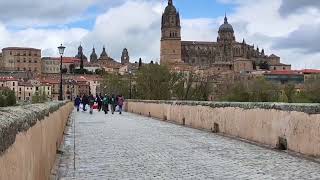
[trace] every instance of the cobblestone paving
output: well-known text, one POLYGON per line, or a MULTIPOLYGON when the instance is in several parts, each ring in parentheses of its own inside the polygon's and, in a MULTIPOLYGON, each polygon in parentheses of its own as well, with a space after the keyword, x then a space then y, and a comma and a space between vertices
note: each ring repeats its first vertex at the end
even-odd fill
POLYGON ((62 150, 64 151, 59 164, 58 175, 59 179, 99 180, 110 179, 192 179, 277 179, 320 179, 320 164, 303 159, 291 156, 287 154, 267 149, 210 133, 201 131, 163 122, 149 118, 126 113, 122 115, 106 115, 96 112, 92 115, 82 112, 78 113, 74 112, 71 119, 75 119, 75 123, 68 130, 62 150), (75 142, 76 146, 75 171, 73 165, 74 143, 73 130, 75 124, 75 142))

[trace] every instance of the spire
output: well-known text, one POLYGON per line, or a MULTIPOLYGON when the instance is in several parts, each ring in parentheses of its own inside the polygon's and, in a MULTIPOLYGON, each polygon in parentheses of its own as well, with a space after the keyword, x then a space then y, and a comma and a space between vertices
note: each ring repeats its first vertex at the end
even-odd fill
POLYGON ((246 44, 245 39, 243 37, 243 42, 241 43, 246 44))
POLYGON ((228 24, 227 14, 225 12, 224 24, 228 24))
POLYGON ((168 5, 173 5, 173 4, 172 0, 168 0, 168 5))

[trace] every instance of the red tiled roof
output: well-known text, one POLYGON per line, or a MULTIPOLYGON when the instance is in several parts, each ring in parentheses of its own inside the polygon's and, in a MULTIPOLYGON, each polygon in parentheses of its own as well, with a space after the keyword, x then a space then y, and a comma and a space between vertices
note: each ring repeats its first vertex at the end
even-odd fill
POLYGON ((274 70, 276 71, 271 71, 264 74, 271 75, 303 75, 301 71, 295 70, 274 70))
POLYGON ((8 47, 1 49, 4 50, 32 50, 41 51, 41 49, 32 48, 24 47, 8 47))
POLYGON ((320 70, 314 69, 305 69, 301 71, 305 74, 320 74, 320 70))
POLYGON ((14 77, 10 76, 11 77, 0 77, 0 81, 18 81, 18 79, 14 77))
POLYGON ((43 84, 48 84, 46 83, 51 84, 58 84, 61 82, 59 80, 55 79, 43 79, 45 80, 41 80, 39 81, 43 84))

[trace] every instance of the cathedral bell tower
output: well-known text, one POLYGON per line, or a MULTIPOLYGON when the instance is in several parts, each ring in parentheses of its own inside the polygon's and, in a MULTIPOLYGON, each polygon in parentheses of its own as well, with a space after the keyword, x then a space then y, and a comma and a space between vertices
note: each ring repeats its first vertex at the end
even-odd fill
POLYGON ((232 61, 233 59, 233 44, 235 41, 234 30, 231 24, 228 23, 228 20, 226 15, 224 19, 224 24, 221 25, 218 32, 219 35, 217 39, 218 44, 220 53, 221 61, 226 61, 224 62, 232 61))
POLYGON ((180 18, 179 14, 173 4, 172 0, 168 0, 168 6, 166 7, 164 12, 162 16, 161 33, 161 40, 160 59, 160 63, 163 64, 170 64, 180 62, 182 62, 181 53, 181 33, 180 18))

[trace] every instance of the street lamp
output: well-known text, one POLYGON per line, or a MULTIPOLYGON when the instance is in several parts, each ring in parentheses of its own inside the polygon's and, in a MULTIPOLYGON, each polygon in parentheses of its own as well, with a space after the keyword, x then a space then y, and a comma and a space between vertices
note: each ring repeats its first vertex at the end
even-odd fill
POLYGON ((131 79, 132 73, 131 69, 129 72, 130 86, 129 97, 131 100, 132 96, 132 80, 131 79))
POLYGON ((58 48, 60 56, 61 56, 60 65, 60 87, 59 96, 59 100, 62 101, 63 99, 63 87, 62 82, 63 84, 62 80, 63 82, 62 73, 62 57, 64 53, 65 47, 61 44, 58 48))

